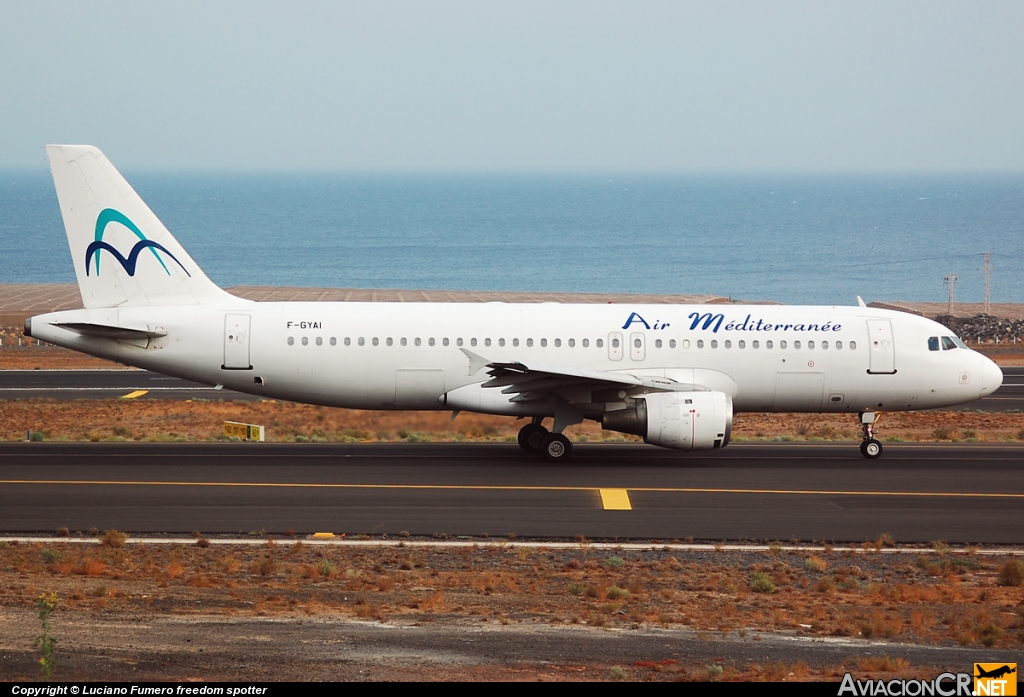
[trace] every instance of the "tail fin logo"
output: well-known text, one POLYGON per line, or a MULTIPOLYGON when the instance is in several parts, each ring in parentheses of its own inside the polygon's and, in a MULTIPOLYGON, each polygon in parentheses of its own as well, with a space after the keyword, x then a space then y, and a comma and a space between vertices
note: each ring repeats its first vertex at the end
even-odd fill
POLYGON ((130 276, 134 278, 139 255, 147 247, 169 276, 170 272, 160 255, 161 252, 177 263, 187 275, 192 276, 176 257, 164 247, 155 241, 147 239, 141 230, 127 216, 114 209, 108 208, 101 211, 97 218, 95 230, 95 240, 89 244, 85 256, 86 275, 90 275, 91 264, 94 260, 97 277, 100 273, 100 252, 104 250, 109 251, 130 276), (133 232, 140 239, 130 251, 127 257, 123 256, 114 246, 103 240, 104 233, 109 223, 119 223, 133 232))

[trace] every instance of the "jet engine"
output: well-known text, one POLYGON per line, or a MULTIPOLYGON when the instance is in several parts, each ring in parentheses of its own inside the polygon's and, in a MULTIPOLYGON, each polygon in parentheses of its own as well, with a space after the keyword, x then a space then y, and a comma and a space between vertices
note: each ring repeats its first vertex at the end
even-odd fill
POLYGON ((602 417, 602 425, 605 429, 643 436, 646 443, 685 451, 715 449, 726 446, 730 440, 733 415, 732 398, 726 393, 715 391, 700 392, 669 392, 650 394, 635 399, 634 405, 623 409, 605 412, 602 417))

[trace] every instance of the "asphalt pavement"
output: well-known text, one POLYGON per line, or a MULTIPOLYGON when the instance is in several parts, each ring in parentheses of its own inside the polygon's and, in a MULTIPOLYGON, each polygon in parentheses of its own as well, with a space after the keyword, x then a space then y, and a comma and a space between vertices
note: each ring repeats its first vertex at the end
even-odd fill
POLYGON ((853 444, 735 444, 720 451, 686 454, 639 445, 579 444, 570 463, 553 466, 505 444, 216 444, 4 443, 0 445, 0 531, 25 533, 114 528, 134 533, 301 533, 392 534, 560 538, 733 541, 780 540, 864 542, 888 533, 898 542, 1024 544, 1024 445, 888 444, 881 460, 865 460, 853 444))

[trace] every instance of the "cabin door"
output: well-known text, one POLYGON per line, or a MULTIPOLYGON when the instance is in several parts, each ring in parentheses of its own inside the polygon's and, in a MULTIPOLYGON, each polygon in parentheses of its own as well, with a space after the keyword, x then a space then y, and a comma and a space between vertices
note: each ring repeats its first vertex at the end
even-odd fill
POLYGON ((870 366, 868 372, 872 374, 896 374, 893 334, 891 322, 887 320, 867 320, 869 335, 869 354, 870 366))
POLYGON ((246 370, 253 368, 250 362, 250 326, 251 316, 230 314, 225 316, 224 343, 224 358, 223 369, 246 370))

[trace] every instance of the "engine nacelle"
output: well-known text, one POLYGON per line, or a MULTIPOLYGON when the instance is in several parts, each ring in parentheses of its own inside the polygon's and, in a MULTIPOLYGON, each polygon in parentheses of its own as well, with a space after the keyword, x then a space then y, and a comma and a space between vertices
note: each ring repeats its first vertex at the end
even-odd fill
POLYGON ((688 451, 713 449, 724 447, 730 441, 733 413, 732 397, 722 392, 710 391, 706 392, 669 392, 646 395, 635 400, 635 406, 605 413, 602 418, 602 428, 642 436, 647 443, 664 447, 688 451))

